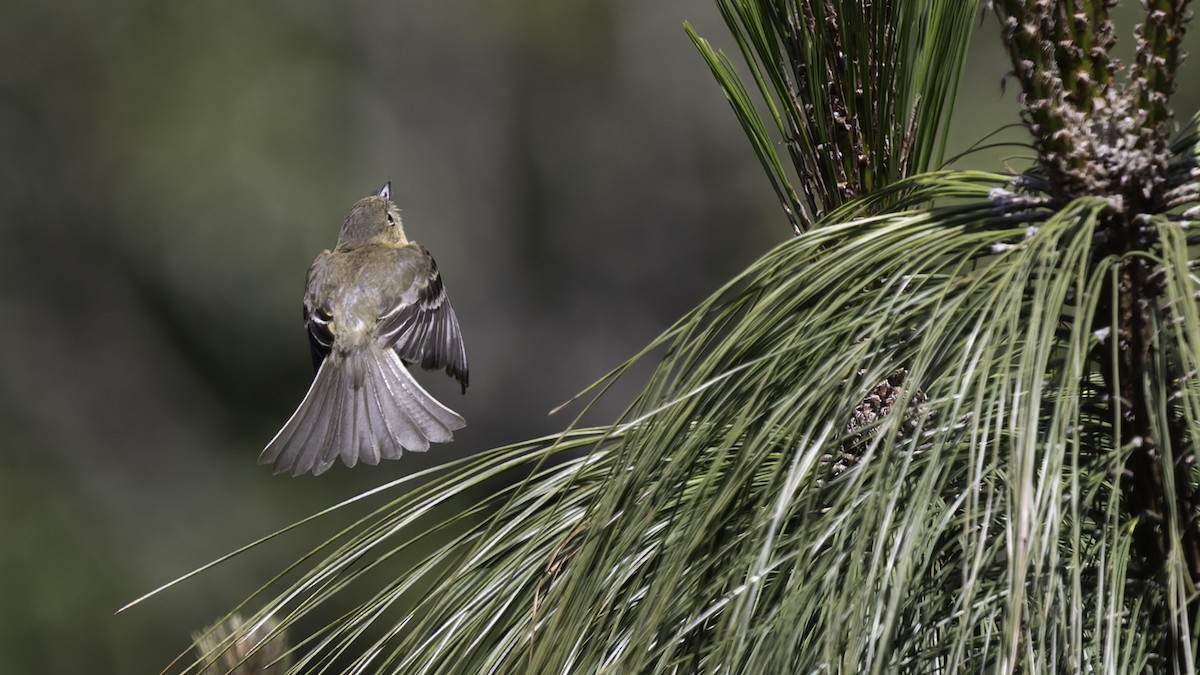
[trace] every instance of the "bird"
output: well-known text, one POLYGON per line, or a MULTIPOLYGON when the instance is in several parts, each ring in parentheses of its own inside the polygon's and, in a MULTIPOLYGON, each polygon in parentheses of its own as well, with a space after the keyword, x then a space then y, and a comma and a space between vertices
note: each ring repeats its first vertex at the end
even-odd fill
POLYGON ((323 474, 340 458, 347 467, 399 458, 403 451, 425 452, 432 443, 451 442, 454 431, 466 426, 463 417, 434 398, 419 385, 406 366, 416 364, 427 370, 443 370, 460 383, 464 394, 469 383, 468 362, 459 323, 447 296, 435 261, 424 246, 407 238, 388 181, 379 192, 356 201, 341 226, 336 246, 319 254, 307 272, 303 312, 315 374, 309 390, 292 416, 262 451, 258 463, 271 465, 275 474, 323 474))

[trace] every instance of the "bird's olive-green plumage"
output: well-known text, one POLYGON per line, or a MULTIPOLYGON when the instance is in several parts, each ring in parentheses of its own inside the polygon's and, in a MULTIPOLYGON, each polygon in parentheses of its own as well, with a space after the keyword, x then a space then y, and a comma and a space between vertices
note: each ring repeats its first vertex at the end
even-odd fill
POLYGON ((304 301, 304 317, 317 374, 309 391, 297 411, 261 454, 260 463, 271 463, 276 472, 321 474, 340 456, 347 466, 399 457, 403 450, 424 451, 430 443, 451 441, 453 431, 465 425, 464 419, 426 393, 408 373, 405 363, 418 363, 426 369, 443 369, 467 386, 467 363, 458 322, 444 292, 436 264, 424 246, 406 239, 396 206, 390 201, 389 185, 378 194, 358 200, 342 224, 336 248, 320 253, 308 271, 304 301))

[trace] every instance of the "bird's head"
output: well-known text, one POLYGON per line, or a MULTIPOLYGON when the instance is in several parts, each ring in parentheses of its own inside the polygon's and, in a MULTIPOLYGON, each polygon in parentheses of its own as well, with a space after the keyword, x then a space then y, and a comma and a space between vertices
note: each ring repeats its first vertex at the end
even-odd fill
POLYGON ((368 244, 379 243, 395 246, 402 246, 408 243, 402 226, 399 209, 390 199, 390 181, 383 186, 378 194, 365 197, 355 203, 343 223, 339 235, 337 249, 342 250, 357 248, 368 244))

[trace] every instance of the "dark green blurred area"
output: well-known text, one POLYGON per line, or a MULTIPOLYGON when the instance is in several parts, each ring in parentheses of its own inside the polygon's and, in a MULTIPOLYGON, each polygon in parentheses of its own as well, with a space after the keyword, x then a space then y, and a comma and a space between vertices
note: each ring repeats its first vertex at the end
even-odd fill
MULTIPOLYGON (((347 496, 461 455, 559 429, 570 420, 545 413, 627 357, 701 298, 790 231, 726 102, 681 30, 684 19, 727 50, 731 45, 711 0, 535 2, 531 1, 168 3, 134 0, 87 4, 9 0, 0 10, 0 307, 7 322, 0 351, 0 673, 157 673, 188 641, 190 633, 215 619, 334 529, 335 521, 290 535, 114 618, 116 608, 171 578, 347 496), (440 373, 421 381, 469 420, 454 444, 372 468, 334 469, 319 479, 274 477, 254 459, 301 398, 312 375, 299 312, 304 273, 316 253, 332 245, 349 204, 391 179, 409 234, 435 253, 467 338, 472 386, 465 397, 440 373)), ((990 18, 973 52, 949 153, 1016 119, 1015 91, 999 92, 1007 66, 990 18)), ((612 419, 637 389, 636 375, 595 412, 594 420, 612 419)), ((984 169, 1029 152, 1010 148, 973 156, 960 164, 984 169)), ((1197 109, 1194 87, 1176 99, 1181 118, 1197 109)))

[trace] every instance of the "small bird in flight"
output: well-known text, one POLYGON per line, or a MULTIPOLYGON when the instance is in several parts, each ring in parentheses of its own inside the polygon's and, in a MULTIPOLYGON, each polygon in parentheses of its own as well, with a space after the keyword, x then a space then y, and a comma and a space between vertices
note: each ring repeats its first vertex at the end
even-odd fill
POLYGON ((310 389, 294 414, 261 453, 259 464, 271 464, 275 473, 322 474, 339 458, 350 468, 360 461, 374 466, 382 459, 399 459, 403 450, 426 451, 431 443, 449 442, 465 420, 424 391, 405 366, 419 363, 423 369, 442 369, 461 383, 464 394, 468 383, 468 364, 459 324, 445 292, 435 261, 421 244, 406 239, 397 206, 390 201, 390 182, 377 194, 358 200, 342 224, 336 248, 319 254, 308 271, 303 310, 316 374, 310 389))

